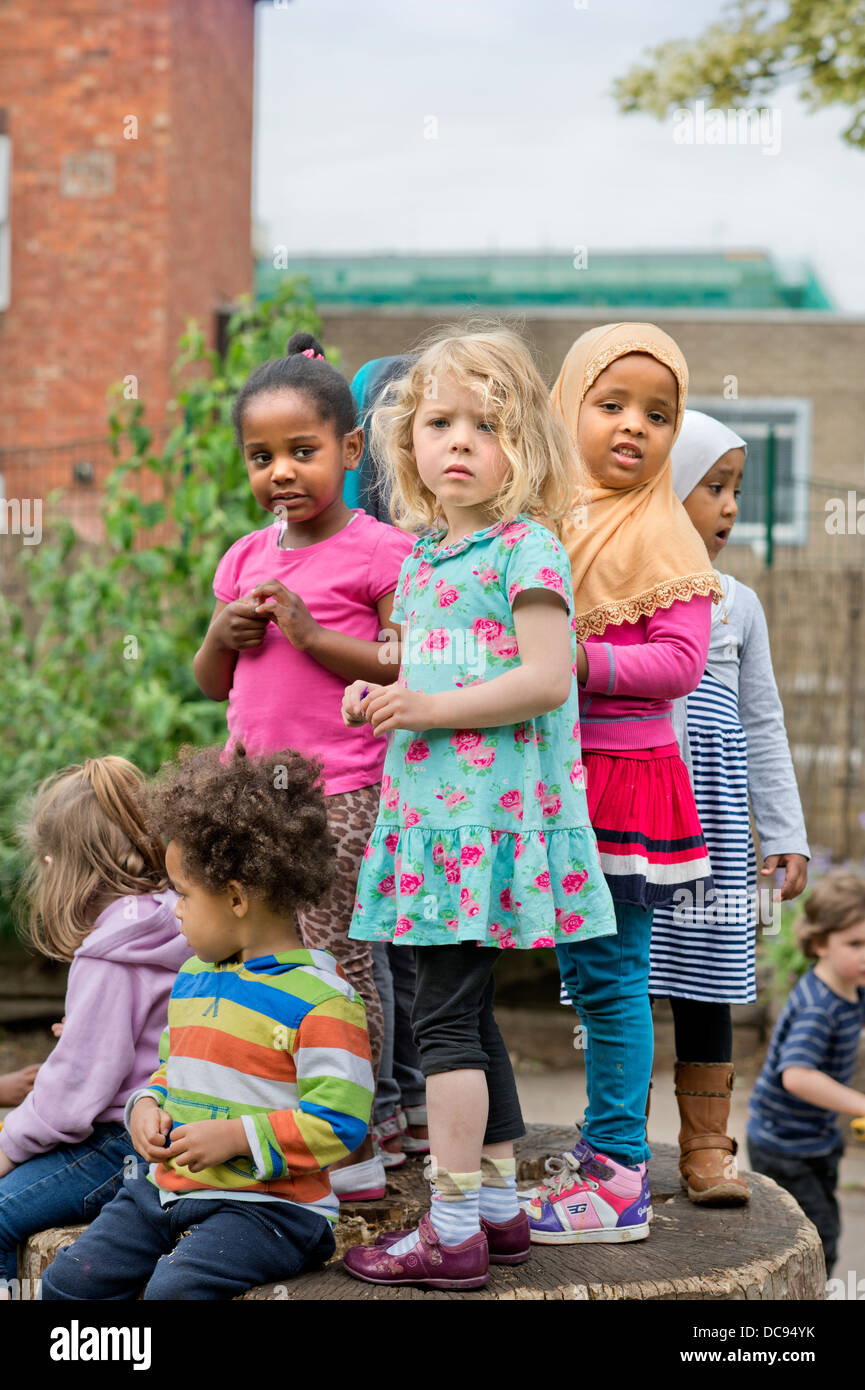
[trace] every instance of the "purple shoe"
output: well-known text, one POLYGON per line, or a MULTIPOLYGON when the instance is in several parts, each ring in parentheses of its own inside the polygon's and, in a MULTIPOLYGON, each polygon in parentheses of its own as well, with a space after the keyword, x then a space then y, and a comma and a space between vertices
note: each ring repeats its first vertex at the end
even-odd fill
MULTIPOLYGON (((556 1192, 561 1182, 562 1173, 591 1161, 595 1156, 595 1151, 589 1142, 581 1137, 572 1150, 546 1160, 546 1167, 551 1176, 533 1188, 520 1190, 517 1194, 522 1207, 534 1202, 542 1202, 556 1192)), ((643 1181, 638 1205, 646 1207, 646 1220, 651 1223, 653 1218, 649 1180, 647 1166, 643 1164, 644 1170, 643 1181)))
MULTIPOLYGON (((527 1214, 522 1210, 518 1215, 505 1222, 497 1223, 480 1218, 481 1230, 487 1237, 490 1264, 509 1265, 521 1264, 531 1257, 530 1227, 527 1214)), ((411 1232, 406 1230, 386 1232, 376 1237, 375 1243, 376 1247, 388 1247, 398 1242, 411 1232)))
POLYGON ((649 1219, 651 1205, 646 1164, 627 1166, 589 1147, 591 1157, 585 1157, 578 1163, 572 1155, 563 1155, 566 1163, 555 1182, 542 1186, 527 1206, 532 1242, 543 1244, 573 1244, 587 1242, 623 1242, 644 1239, 650 1234, 649 1219))
POLYGON ((414 1285, 437 1289, 470 1289, 485 1286, 489 1280, 489 1254, 486 1235, 482 1231, 457 1245, 443 1245, 429 1217, 426 1213, 418 1225, 419 1243, 404 1255, 393 1256, 380 1246, 354 1246, 346 1252, 342 1262, 347 1273, 366 1282, 382 1285, 414 1285))

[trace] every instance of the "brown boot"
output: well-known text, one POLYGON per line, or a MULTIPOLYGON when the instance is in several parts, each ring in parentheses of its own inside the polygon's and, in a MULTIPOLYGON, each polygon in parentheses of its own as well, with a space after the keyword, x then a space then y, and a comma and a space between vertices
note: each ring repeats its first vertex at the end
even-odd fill
POLYGON ((675 1065, 675 1087, 681 1123, 679 1136, 681 1181, 693 1203, 710 1205, 737 1205, 749 1202, 750 1192, 745 1181, 738 1175, 736 1163, 737 1141, 726 1134, 734 1074, 732 1063, 685 1063, 677 1061, 675 1065))

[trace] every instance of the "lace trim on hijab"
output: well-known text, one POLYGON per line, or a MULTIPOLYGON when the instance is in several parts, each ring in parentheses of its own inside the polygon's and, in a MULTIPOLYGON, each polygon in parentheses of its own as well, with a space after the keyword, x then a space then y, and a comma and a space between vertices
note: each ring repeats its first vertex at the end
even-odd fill
POLYGON ((638 595, 604 604, 576 617, 576 640, 581 641, 591 635, 602 635, 608 626, 636 622, 642 617, 650 616, 659 609, 668 609, 676 601, 687 601, 697 595, 711 595, 713 603, 718 603, 723 594, 717 574, 711 573, 700 573, 690 576, 676 577, 638 595))
POLYGON ((604 369, 613 361, 632 352, 640 352, 645 353, 664 363, 672 372, 679 386, 680 408, 677 412, 677 416, 684 413, 685 402, 682 398, 683 382, 679 363, 675 357, 657 344, 651 344, 644 339, 628 340, 625 344, 618 343, 607 348, 590 359, 586 366, 584 379, 585 383, 584 396, 604 369))

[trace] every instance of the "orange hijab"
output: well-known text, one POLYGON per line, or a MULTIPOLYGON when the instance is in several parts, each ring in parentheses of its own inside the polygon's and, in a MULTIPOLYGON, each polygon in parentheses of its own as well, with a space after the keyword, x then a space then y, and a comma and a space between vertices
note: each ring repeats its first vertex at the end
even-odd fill
POLYGON ((679 386, 674 441, 681 427, 687 398, 688 370, 683 356, 675 341, 652 324, 627 322, 600 326, 583 334, 569 350, 551 394, 552 405, 563 417, 587 477, 587 486, 575 491, 576 514, 562 523, 561 534, 571 560, 577 639, 604 632, 607 626, 631 622, 699 594, 720 597, 720 586, 702 541, 673 490, 670 457, 654 477, 627 489, 604 488, 593 482, 578 451, 578 419, 585 395, 601 372, 617 358, 633 352, 646 352, 671 369, 679 386))

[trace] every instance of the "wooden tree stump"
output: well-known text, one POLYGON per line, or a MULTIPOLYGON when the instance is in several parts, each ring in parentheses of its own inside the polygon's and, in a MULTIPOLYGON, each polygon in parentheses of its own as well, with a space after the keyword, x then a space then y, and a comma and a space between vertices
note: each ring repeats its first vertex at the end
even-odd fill
MULTIPOLYGON (((752 1198, 747 1207, 710 1209, 694 1206, 679 1185, 677 1148, 658 1144, 650 1166, 654 1218, 650 1239, 631 1243, 533 1247, 530 1259, 521 1267, 493 1266, 487 1287, 465 1293, 367 1285, 345 1274, 340 1258, 351 1245, 371 1242, 382 1231, 413 1226, 428 1208, 429 1197, 421 1160, 412 1159, 388 1176, 388 1196, 379 1202, 343 1204, 336 1232, 337 1254, 322 1270, 249 1290, 242 1300, 281 1301, 460 1299, 513 1300, 818 1300, 825 1297, 826 1274, 822 1248, 816 1229, 786 1192, 768 1178, 749 1174, 752 1198)), ((531 1125, 525 1138, 517 1142, 518 1180, 524 1186, 545 1177, 544 1158, 575 1145, 576 1130, 531 1125)), ((29 1241, 19 1257, 19 1278, 30 1280, 30 1290, 61 1247, 72 1242, 84 1227, 68 1227, 40 1233, 29 1241)))
MULTIPOLYGON (((825 1297, 826 1270, 817 1230, 787 1193, 767 1177, 748 1175, 753 1197, 747 1207, 706 1209, 695 1206, 680 1187, 677 1147, 659 1144, 654 1147, 650 1171, 654 1216, 651 1238, 634 1243, 533 1247, 530 1259, 521 1267, 492 1266, 489 1285, 470 1292, 425 1291, 417 1288, 368 1285, 347 1276, 336 1257, 320 1271, 248 1291, 243 1300, 365 1300, 468 1299, 495 1300, 818 1300, 825 1297)), ((370 1242, 381 1231, 414 1225, 430 1204, 420 1161, 411 1161, 388 1177, 389 1195, 381 1202, 344 1205, 337 1233, 337 1258, 352 1244, 370 1242)), ((519 1184, 525 1185, 544 1179, 546 1157, 574 1146, 577 1130, 535 1125, 516 1146, 519 1184)))

